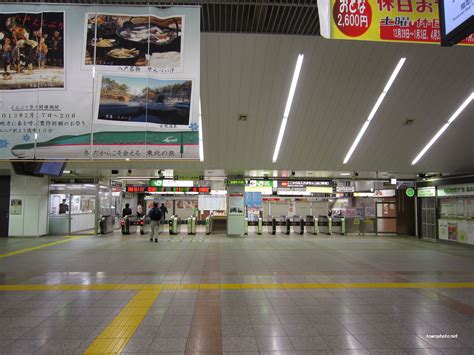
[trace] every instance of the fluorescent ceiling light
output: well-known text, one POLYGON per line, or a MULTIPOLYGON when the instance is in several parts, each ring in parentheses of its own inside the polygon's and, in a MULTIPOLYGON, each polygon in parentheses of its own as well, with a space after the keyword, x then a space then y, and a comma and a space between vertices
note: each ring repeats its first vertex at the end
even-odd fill
POLYGON ((448 122, 444 124, 441 128, 431 139, 416 157, 412 162, 411 165, 415 165, 423 156, 438 139, 446 130, 449 126, 461 113, 468 105, 473 99, 474 101, 474 93, 473 91, 470 95, 451 116, 448 120, 448 122))
POLYGON ((199 154, 200 162, 203 162, 204 160, 203 141, 203 135, 202 120, 201 101, 200 99, 199 102, 199 145, 199 154))
POLYGON ((352 174, 350 173, 346 173, 348 172, 344 173, 340 173, 341 176, 349 176, 352 174))
POLYGON ((293 99, 297 84, 301 69, 304 57, 304 54, 299 54, 297 60, 289 92, 284 112, 283 117, 278 135, 276 144, 272 160, 274 164, 277 160, 278 156, 284 134, 293 99))
POLYGON ((382 92, 378 98, 375 104, 361 129, 355 139, 344 159, 343 164, 346 164, 350 159, 357 146, 368 127, 371 121, 374 117, 376 113, 383 101, 388 91, 392 85, 400 71, 406 60, 406 58, 402 57, 395 68, 385 86, 382 92))

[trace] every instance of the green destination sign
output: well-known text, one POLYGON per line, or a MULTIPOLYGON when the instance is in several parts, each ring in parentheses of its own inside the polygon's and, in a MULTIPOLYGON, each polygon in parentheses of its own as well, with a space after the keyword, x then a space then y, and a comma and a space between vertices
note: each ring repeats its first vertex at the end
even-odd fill
POLYGON ((228 179, 226 182, 227 185, 246 185, 246 180, 244 179, 228 179))

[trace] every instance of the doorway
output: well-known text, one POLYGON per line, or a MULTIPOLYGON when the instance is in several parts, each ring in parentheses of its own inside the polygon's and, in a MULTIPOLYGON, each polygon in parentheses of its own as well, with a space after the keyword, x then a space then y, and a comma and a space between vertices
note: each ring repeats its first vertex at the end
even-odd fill
POLYGON ((436 197, 430 197, 428 198, 421 198, 421 223, 422 239, 430 241, 437 241, 437 201, 436 197))
POLYGON ((376 202, 376 234, 397 234, 397 217, 396 202, 389 201, 391 202, 376 202))

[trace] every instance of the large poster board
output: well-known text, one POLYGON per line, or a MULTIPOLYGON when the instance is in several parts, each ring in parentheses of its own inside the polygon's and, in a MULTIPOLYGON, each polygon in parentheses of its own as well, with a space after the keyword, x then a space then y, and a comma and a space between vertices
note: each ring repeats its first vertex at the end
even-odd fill
MULTIPOLYGON (((441 38, 438 4, 438 0, 318 0, 318 8, 320 16, 321 33, 325 38, 390 42, 425 43, 440 44, 441 38)), ((474 34, 459 43, 465 45, 474 45, 474 34)))
POLYGON ((149 6, 83 6, 25 5, 2 5, 0 15, 0 159, 199 159, 199 151, 200 23, 200 7, 185 7, 161 9, 149 6))

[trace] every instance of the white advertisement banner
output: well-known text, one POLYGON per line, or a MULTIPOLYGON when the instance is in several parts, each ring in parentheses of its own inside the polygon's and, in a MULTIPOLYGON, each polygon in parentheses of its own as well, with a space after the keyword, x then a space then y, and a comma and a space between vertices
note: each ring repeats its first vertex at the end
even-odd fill
POLYGON ((199 159, 199 151, 200 41, 200 7, 161 8, 144 6, 103 6, 7 5, 3 4, 0 11, 1 76, 0 81, 0 158, 5 159, 182 159, 199 159))

